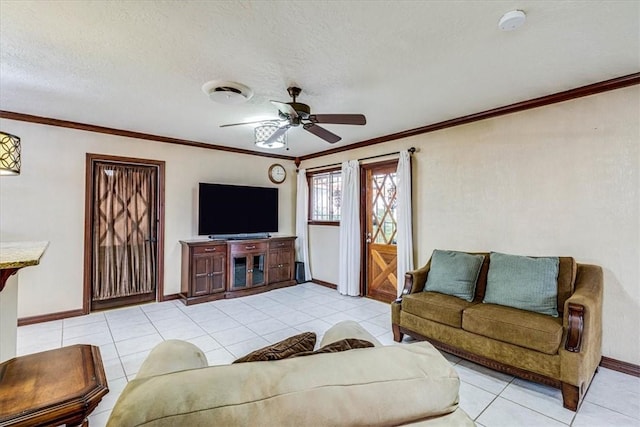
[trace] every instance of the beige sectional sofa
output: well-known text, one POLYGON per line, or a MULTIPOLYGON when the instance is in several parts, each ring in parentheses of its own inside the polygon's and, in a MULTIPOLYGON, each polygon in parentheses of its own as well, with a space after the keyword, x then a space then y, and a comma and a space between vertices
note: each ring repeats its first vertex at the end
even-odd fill
POLYGON ((272 361, 252 362, 209 367, 201 350, 189 343, 177 340, 166 341, 155 348, 144 362, 135 379, 128 383, 114 407, 107 425, 111 427, 148 426, 348 426, 422 425, 427 426, 473 426, 473 422, 458 406, 459 379, 454 369, 434 347, 425 342, 405 345, 383 346, 357 323, 346 320, 326 331, 320 347, 349 337, 370 341, 374 347, 272 361))
POLYGON ((603 275, 600 266, 577 264, 572 257, 558 257, 557 290, 557 318, 550 315, 492 303, 483 303, 487 289, 490 266, 490 253, 480 253, 483 257, 471 301, 443 293, 424 290, 430 273, 432 259, 423 267, 406 274, 403 295, 392 304, 392 327, 395 341, 401 341, 404 333, 421 340, 427 340, 438 348, 494 369, 562 389, 564 407, 577 411, 601 360, 603 275))

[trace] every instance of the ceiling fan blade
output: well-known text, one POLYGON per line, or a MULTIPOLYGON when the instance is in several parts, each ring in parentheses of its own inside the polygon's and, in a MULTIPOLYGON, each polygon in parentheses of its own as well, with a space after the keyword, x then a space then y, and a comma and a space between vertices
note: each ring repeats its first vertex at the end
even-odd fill
POLYGON ((279 128, 266 140, 265 140, 263 144, 268 146, 274 143, 285 133, 289 130, 290 126, 291 125, 286 125, 279 128))
POLYGON ((261 123, 272 122, 277 121, 277 119, 271 120, 266 119, 264 120, 255 121, 247 122, 237 123, 220 125, 220 127, 226 127, 243 125, 261 123))
POLYGON ((314 114, 310 115, 308 119, 313 123, 343 124, 352 125, 366 125, 366 119, 364 115, 360 114, 314 114))
POLYGON ((270 102, 275 105, 278 109, 279 111, 288 116, 292 119, 296 119, 298 116, 298 114, 294 108, 290 105, 286 103, 272 100, 270 102))
POLYGON ((341 137, 329 131, 328 130, 313 123, 307 123, 303 125, 304 129, 330 143, 335 143, 341 140, 341 137))

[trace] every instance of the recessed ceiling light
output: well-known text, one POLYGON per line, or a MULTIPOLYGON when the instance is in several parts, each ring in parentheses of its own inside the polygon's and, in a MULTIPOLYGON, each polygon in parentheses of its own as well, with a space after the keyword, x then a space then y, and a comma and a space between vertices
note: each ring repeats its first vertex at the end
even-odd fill
POLYGON ((236 82, 222 81, 209 81, 202 86, 203 92, 209 96, 212 101, 224 104, 239 104, 247 101, 252 97, 253 93, 250 88, 242 84, 236 82))
POLYGON ((519 28, 525 23, 526 19, 526 15, 524 11, 520 10, 515 10, 505 13, 500 19, 498 25, 499 29, 503 31, 511 31, 519 28))

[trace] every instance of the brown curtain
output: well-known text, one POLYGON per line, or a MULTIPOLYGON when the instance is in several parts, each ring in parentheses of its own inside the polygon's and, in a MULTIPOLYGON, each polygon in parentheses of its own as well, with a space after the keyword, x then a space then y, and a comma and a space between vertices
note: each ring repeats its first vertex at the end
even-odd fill
POLYGON ((157 169, 153 166, 144 166, 101 163, 94 164, 93 247, 93 300, 96 301, 154 292, 155 288, 156 253, 156 201, 157 169))

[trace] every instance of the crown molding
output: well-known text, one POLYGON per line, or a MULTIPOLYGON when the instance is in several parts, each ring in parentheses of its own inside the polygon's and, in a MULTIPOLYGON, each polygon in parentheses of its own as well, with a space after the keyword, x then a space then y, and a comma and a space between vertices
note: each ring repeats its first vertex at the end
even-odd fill
POLYGON ((640 72, 632 74, 548 95, 468 115, 428 125, 351 144, 299 157, 298 161, 302 161, 337 153, 418 135, 491 118, 553 104, 600 93, 640 84, 640 72))
POLYGON ((520 102, 440 122, 347 145, 303 156, 297 157, 266 153, 182 139, 125 130, 69 121, 9 111, 0 110, 0 118, 80 130, 99 133, 188 146, 249 155, 294 161, 298 162, 337 153, 436 131, 451 127, 553 104, 609 91, 640 84, 640 72, 631 74, 549 95, 520 102))
POLYGON ((0 118, 59 127, 120 136, 145 140, 209 149, 256 156, 274 158, 293 161, 296 157, 276 154, 265 153, 249 150, 218 145, 195 141, 150 134, 101 126, 32 115, 16 112, 0 110, 0 118))

